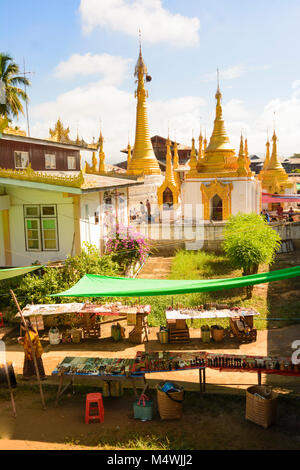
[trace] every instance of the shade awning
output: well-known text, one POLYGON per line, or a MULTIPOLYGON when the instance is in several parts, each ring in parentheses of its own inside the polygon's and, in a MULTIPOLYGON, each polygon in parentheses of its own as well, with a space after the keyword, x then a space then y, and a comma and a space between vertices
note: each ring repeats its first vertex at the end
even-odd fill
POLYGON ((44 267, 41 265, 37 266, 22 267, 16 268, 0 269, 0 281, 3 280, 18 276, 23 275, 35 270, 44 267))
POLYGON ((245 286, 271 282, 300 276, 300 266, 290 268, 252 275, 234 278, 203 280, 171 280, 139 279, 116 277, 111 277, 89 274, 84 276, 71 288, 63 292, 51 295, 53 296, 80 297, 133 297, 144 296, 171 295, 200 292, 216 291, 220 290, 244 287, 245 286))
POLYGON ((300 202, 300 195, 292 195, 294 194, 288 195, 275 194, 265 193, 263 191, 262 196, 262 203, 276 203, 295 202, 300 202))

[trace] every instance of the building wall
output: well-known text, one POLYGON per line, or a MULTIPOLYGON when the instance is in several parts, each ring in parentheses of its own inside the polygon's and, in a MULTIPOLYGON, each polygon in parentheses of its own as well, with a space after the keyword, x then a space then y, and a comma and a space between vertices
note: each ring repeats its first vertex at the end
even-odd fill
POLYGON ((12 262, 13 266, 29 265, 37 260, 42 263, 46 263, 49 261, 55 261, 63 259, 72 252, 74 233, 73 206, 73 200, 69 197, 63 197, 62 193, 15 187, 5 187, 10 199, 10 207, 9 211, 10 225, 10 232, 12 256, 12 262), (24 204, 56 204, 57 210, 58 244, 59 251, 26 251, 24 211, 24 204))
POLYGON ((94 245, 98 248, 100 247, 100 222, 101 224, 100 215, 100 202, 99 193, 89 193, 81 196, 80 210, 81 212, 80 230, 82 247, 85 242, 94 245))
POLYGON ((24 142, 11 141, 4 139, 0 139, 0 168, 15 169, 15 164, 14 151, 23 151, 29 153, 29 159, 32 169, 39 171, 45 170, 45 154, 56 154, 56 170, 63 171, 68 171, 67 156, 76 156, 76 171, 80 171, 80 154, 79 150, 63 148, 47 145, 24 142))

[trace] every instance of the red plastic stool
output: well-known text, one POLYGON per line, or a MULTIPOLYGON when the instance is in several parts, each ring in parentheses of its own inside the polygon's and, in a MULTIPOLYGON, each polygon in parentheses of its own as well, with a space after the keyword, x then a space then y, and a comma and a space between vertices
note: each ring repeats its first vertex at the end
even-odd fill
POLYGON ((86 395, 86 401, 85 421, 86 422, 84 423, 89 424, 90 420, 99 420, 101 423, 104 422, 104 408, 102 398, 102 394, 100 393, 91 393, 86 395), (96 410, 96 414, 91 414, 92 410, 94 413, 96 410))
POLYGON ((5 326, 4 323, 3 315, 0 311, 0 327, 4 327, 5 326))

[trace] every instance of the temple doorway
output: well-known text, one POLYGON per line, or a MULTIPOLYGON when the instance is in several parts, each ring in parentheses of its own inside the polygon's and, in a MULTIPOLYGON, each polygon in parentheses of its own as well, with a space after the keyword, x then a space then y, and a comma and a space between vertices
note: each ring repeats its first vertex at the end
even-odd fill
POLYGON ((171 209, 173 206, 173 194, 171 190, 168 187, 164 190, 163 195, 163 207, 167 209, 171 209))
POLYGON ((211 200, 211 220, 216 221, 222 221, 223 219, 223 203, 221 198, 216 194, 215 194, 213 198, 211 200))

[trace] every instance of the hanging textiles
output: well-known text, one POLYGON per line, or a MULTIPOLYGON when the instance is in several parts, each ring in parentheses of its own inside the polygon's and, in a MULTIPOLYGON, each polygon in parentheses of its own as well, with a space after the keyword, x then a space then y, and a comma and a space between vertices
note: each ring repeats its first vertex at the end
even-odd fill
POLYGON ((238 288, 246 286, 276 281, 300 276, 300 266, 290 268, 236 278, 201 280, 173 280, 137 279, 117 277, 111 277, 89 274, 84 276, 71 288, 63 292, 51 295, 53 296, 82 297, 128 297, 166 295, 172 295, 199 292, 216 291, 226 289, 238 288))
POLYGON ((16 268, 0 269, 0 281, 3 280, 18 276, 23 275, 30 272, 43 267, 42 265, 37 265, 39 266, 33 266, 16 268))
POLYGON ((276 194, 262 193, 262 203, 276 203, 295 202, 300 202, 300 195, 286 195, 276 194))

